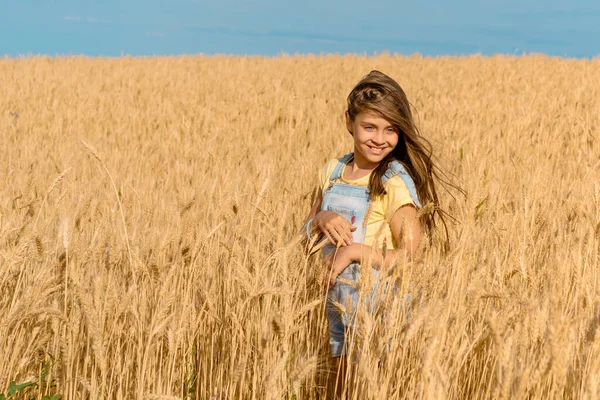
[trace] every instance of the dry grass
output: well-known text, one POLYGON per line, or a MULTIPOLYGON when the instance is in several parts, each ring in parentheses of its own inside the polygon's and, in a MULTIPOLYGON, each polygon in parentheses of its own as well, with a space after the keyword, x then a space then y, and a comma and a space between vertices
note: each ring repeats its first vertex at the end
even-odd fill
POLYGON ((444 195, 444 207, 460 221, 452 229, 453 252, 443 257, 433 248, 424 266, 403 268, 400 289, 413 291, 412 318, 408 324, 400 301, 387 303, 385 324, 359 309, 360 326, 354 333, 353 351, 362 355, 348 377, 356 398, 598 398, 600 394, 600 150, 600 60, 566 60, 541 56, 440 58, 381 56, 372 58, 350 56, 254 58, 230 57, 189 57, 142 59, 34 58, 0 60, 0 393, 5 392, 10 381, 22 382, 40 375, 44 363, 50 367, 47 383, 29 391, 30 397, 59 393, 68 399, 172 398, 237 399, 323 398, 329 367, 328 340, 315 258, 306 258, 294 238, 310 206, 318 168, 329 158, 350 151, 351 142, 341 121, 345 97, 355 82, 374 67, 398 79, 417 109, 422 130, 434 144, 441 163, 468 192, 467 198, 444 195))

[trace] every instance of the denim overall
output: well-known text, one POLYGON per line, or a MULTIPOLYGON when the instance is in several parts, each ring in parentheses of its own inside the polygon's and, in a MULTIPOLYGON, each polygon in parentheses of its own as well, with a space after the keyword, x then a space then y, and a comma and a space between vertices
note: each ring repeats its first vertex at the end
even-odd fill
MULTIPOLYGON (((353 262, 337 277, 334 287, 329 290, 326 308, 326 312, 329 322, 331 355, 336 357, 346 353, 344 347, 346 330, 352 326, 359 298, 359 291, 356 287, 359 281, 360 273, 359 263, 353 262), (342 311, 333 302, 340 304, 346 310, 342 311), (343 280, 352 281, 355 285, 343 282, 343 280)), ((366 221, 370 203, 370 190, 366 187, 335 182, 341 178, 346 163, 353 157, 353 153, 345 155, 339 162, 330 177, 330 185, 323 194, 321 210, 333 211, 344 217, 357 228, 353 233, 353 243, 364 243, 366 232, 366 221)), ((419 208, 421 207, 413 181, 403 165, 397 161, 392 161, 382 179, 384 185, 391 178, 397 175, 404 181, 415 204, 419 208)), ((373 268, 372 272, 375 283, 373 291, 365 296, 369 310, 375 311, 375 301, 379 282, 379 272, 373 268)), ((336 247, 328 243, 322 250, 324 257, 336 251, 336 247)))

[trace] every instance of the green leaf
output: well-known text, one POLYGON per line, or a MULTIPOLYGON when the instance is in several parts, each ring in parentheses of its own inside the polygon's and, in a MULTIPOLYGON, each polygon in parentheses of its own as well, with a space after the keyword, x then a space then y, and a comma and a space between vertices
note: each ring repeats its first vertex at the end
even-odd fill
POLYGON ((52 396, 45 396, 41 399, 44 400, 61 400, 62 398, 63 397, 59 394, 56 394, 52 396))
POLYGON ((21 391, 26 388, 29 387, 33 386, 37 386, 37 383, 33 381, 28 381, 30 382, 21 383, 23 384, 18 384, 16 385, 17 391, 21 391))
POLYGON ((46 379, 48 375, 50 370, 49 365, 47 362, 44 362, 43 365, 42 372, 40 376, 40 382, 43 383, 46 379))
POLYGON ((6 400, 6 398, 4 394, 0 394, 0 400, 6 400))
POLYGON ((9 385, 8 393, 9 397, 14 397, 16 394, 16 383, 15 381, 11 381, 9 385))
POLYGON ((18 394, 17 393, 28 387, 33 386, 37 386, 37 383, 32 381, 27 382, 19 384, 15 384, 17 383, 15 381, 11 381, 9 385, 9 389, 8 391, 9 397, 14 397, 18 394))

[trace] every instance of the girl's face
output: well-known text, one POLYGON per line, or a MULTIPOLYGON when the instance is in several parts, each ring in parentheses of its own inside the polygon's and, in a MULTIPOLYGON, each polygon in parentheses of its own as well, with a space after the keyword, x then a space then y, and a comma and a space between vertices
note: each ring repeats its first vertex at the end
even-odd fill
POLYGON ((399 137, 399 131, 391 125, 389 121, 374 113, 368 111, 359 113, 352 122, 349 117, 348 112, 346 112, 346 122, 347 128, 354 138, 354 154, 355 160, 361 167, 368 168, 374 168, 390 153, 391 153, 398 143, 399 137))

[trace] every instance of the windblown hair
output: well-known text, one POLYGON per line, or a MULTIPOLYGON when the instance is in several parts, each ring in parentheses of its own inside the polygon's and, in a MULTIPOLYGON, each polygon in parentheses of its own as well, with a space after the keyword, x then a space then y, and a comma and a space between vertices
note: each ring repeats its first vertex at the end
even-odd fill
POLYGON ((440 208, 439 200, 434 178, 443 182, 448 183, 439 177, 439 170, 432 160, 432 146, 425 138, 421 136, 413 118, 410 104, 403 90, 396 81, 379 71, 373 70, 358 82, 347 98, 348 112, 350 120, 354 121, 357 115, 364 112, 371 112, 384 118, 397 129, 399 136, 398 144, 394 149, 375 169, 371 175, 369 183, 372 198, 387 194, 381 180, 391 161, 396 160, 403 164, 413 180, 415 184, 419 200, 423 206, 433 203, 433 212, 424 214, 421 218, 423 224, 429 235, 430 241, 436 225, 436 217, 440 219, 444 227, 446 238, 445 248, 448 248, 448 232, 444 216, 448 215, 440 208))

